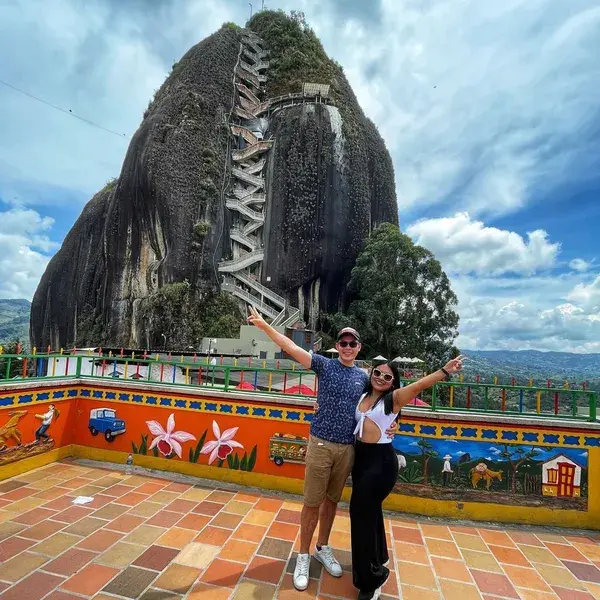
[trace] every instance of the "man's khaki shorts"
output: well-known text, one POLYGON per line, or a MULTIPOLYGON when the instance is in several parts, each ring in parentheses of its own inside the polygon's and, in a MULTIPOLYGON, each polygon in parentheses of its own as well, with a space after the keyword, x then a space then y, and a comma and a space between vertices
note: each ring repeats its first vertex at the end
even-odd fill
POLYGON ((344 487, 352 468, 354 460, 354 448, 352 444, 339 444, 323 440, 310 434, 306 456, 306 468, 304 486, 304 505, 311 507, 320 506, 326 497, 337 504, 340 500, 344 487))

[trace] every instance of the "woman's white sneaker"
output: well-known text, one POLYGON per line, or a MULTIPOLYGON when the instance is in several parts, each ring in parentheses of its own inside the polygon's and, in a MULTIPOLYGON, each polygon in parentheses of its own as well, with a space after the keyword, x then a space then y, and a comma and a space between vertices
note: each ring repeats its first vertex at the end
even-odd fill
POLYGON ((333 554, 331 547, 323 545, 320 550, 317 548, 314 555, 317 560, 322 564, 329 574, 335 577, 341 577, 343 573, 342 567, 336 559, 333 554))
POLYGON ((308 586, 309 574, 310 558, 310 554, 298 554, 295 568, 293 576, 293 583, 295 588, 300 591, 306 590, 308 586))

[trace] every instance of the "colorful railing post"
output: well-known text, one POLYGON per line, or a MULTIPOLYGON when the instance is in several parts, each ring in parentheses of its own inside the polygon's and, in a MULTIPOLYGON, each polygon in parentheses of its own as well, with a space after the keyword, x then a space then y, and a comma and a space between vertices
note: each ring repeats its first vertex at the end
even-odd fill
POLYGON ((519 412, 522 413, 523 413, 524 401, 524 391, 521 387, 519 397, 519 412))
POLYGON ((75 375, 77 378, 81 377, 82 365, 82 361, 83 357, 81 356, 77 356, 76 358, 75 356, 76 364, 76 371, 75 375))
POLYGON ((431 405, 432 411, 436 411, 437 407, 437 397, 436 390, 437 392, 437 387, 435 384, 432 388, 431 401, 431 405))
POLYGON ((454 385, 450 385, 449 394, 449 408, 453 408, 454 402, 454 385))
POLYGON ((488 411, 489 405, 489 387, 487 386, 485 387, 484 396, 484 410, 487 411, 488 411))
POLYGON ((228 391, 229 390, 230 380, 230 367, 225 365, 224 370, 225 368, 224 381, 224 391, 228 391))
POLYGON ((536 394, 536 413, 539 414, 541 413, 541 391, 538 391, 536 394))
POLYGON ((589 399, 589 420, 593 422, 597 421, 597 401, 596 392, 591 392, 589 399))

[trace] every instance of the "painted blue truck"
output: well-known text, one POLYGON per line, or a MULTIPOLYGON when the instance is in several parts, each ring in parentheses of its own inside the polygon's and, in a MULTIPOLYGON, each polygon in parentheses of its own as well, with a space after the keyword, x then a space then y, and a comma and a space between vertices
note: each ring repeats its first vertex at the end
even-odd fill
POLYGON ((114 409, 107 408, 91 409, 88 427, 92 436, 96 436, 101 432, 107 442, 112 442, 117 435, 123 434, 126 430, 125 421, 116 418, 116 413, 114 409))

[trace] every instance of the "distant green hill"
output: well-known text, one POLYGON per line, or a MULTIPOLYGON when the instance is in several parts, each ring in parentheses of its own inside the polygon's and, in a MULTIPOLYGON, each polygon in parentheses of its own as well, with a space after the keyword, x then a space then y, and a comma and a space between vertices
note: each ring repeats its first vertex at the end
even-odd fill
POLYGON ((29 328, 31 303, 27 300, 23 299, 0 299, 0 345, 18 339, 27 346, 29 345, 29 328))

